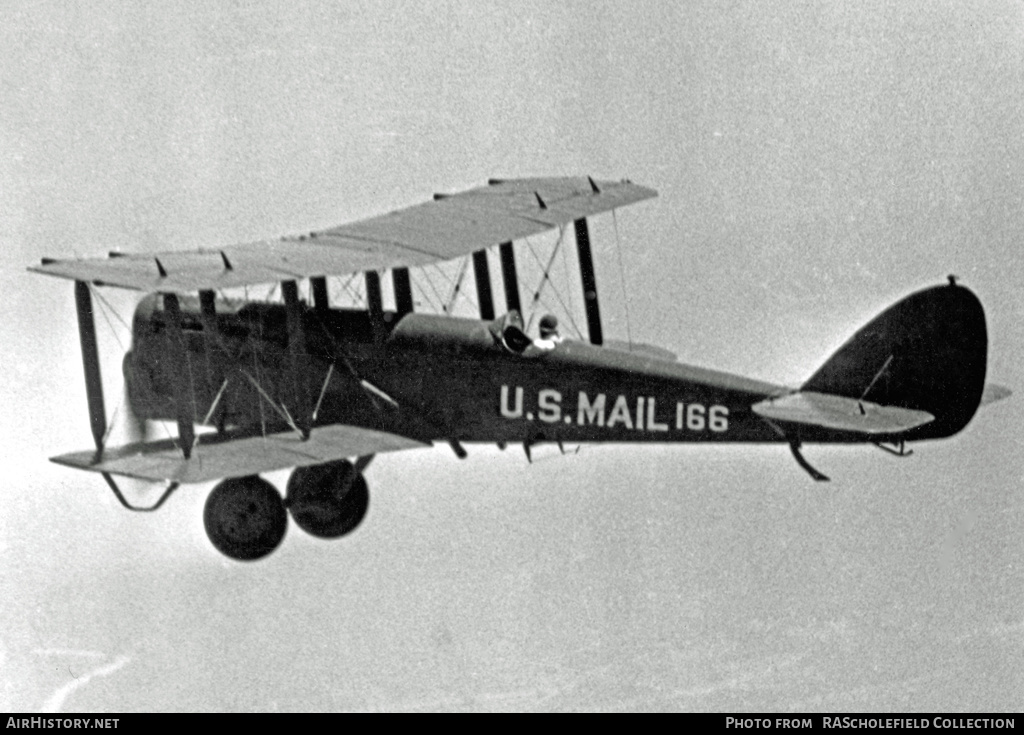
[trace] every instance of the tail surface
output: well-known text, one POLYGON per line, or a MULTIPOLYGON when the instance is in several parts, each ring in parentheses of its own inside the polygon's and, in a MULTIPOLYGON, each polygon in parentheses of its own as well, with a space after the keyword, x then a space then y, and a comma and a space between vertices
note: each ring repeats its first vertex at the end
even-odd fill
POLYGON ((913 440, 947 437, 957 433, 969 423, 980 403, 985 386, 987 351, 987 333, 984 311, 978 298, 968 289, 958 285, 951 276, 950 284, 926 289, 910 295, 887 309, 857 332, 802 386, 800 390, 828 394, 881 405, 927 412, 935 417, 934 421, 909 430, 902 438, 913 440))

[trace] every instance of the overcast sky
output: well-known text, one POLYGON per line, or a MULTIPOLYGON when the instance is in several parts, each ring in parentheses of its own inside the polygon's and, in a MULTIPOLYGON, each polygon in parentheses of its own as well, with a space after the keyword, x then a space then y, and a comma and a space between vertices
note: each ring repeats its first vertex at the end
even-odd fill
MULTIPOLYGON (((467 2, 6 3, 0 28, 0 274, 3 423, 4 514, 0 514, 0 710, 534 709, 1019 710, 1024 689, 1022 441, 1024 278, 1024 8, 1014 2, 487 3, 467 2), (242 565, 220 558, 202 533, 203 487, 188 487, 151 517, 124 512, 98 478, 51 465, 47 456, 91 446, 71 286, 23 271, 43 257, 236 243, 337 224, 480 184, 491 176, 572 175, 630 179, 659 190, 659 198, 595 220, 593 231, 607 333, 665 346, 687 362, 798 385, 856 328, 894 300, 955 273, 986 305, 990 340, 989 377, 1018 394, 981 412, 962 435, 898 460, 870 448, 808 448, 807 454, 834 482, 816 486, 781 447, 586 448, 572 457, 527 464, 521 451, 474 448, 462 463, 446 447, 378 458, 367 474, 373 500, 367 521, 349 540, 319 543, 292 526, 282 548, 264 562, 242 565)), ((116 403, 124 329, 100 319, 110 411, 116 403)), ((111 306, 127 321, 136 296, 108 291, 111 306)))

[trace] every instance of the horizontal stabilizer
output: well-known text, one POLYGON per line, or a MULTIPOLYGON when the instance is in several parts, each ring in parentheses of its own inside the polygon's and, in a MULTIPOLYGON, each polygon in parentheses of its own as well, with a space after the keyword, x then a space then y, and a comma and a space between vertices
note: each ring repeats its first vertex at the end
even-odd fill
POLYGON ((95 462, 95 451, 76 452, 51 458, 54 462, 75 468, 157 482, 201 483, 228 477, 239 477, 295 467, 314 465, 351 457, 430 446, 429 444, 394 434, 345 425, 331 425, 314 429, 306 441, 295 431, 261 436, 233 436, 229 434, 203 434, 187 461, 174 440, 143 442, 105 450, 101 461, 95 462))
POLYGON ((993 383, 986 383, 981 398, 981 405, 987 405, 1004 399, 1012 395, 1012 390, 1004 386, 993 383))
POLYGON ((834 430, 877 436, 898 434, 933 421, 934 416, 927 412, 877 404, 845 397, 808 391, 803 391, 763 401, 751 407, 755 414, 773 421, 799 424, 834 430))
POLYGON ((128 254, 102 259, 60 260, 46 259, 32 271, 74 280, 151 292, 185 292, 217 289, 318 276, 345 275, 362 271, 421 266, 465 256, 482 249, 544 232, 580 219, 656 196, 656 191, 627 182, 595 182, 585 177, 576 177, 497 180, 490 184, 382 215, 302 235, 207 250, 128 254))

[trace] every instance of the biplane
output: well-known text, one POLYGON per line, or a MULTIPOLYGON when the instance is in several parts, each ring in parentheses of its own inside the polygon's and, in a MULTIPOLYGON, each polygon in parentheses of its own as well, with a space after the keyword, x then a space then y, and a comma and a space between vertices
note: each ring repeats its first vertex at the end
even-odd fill
POLYGON ((519 444, 527 451, 541 443, 636 442, 786 443, 798 463, 814 480, 828 480, 800 452, 804 443, 868 443, 906 457, 906 443, 953 436, 967 425, 984 397, 987 345, 985 314, 977 297, 954 280, 908 295, 861 328, 798 389, 683 364, 664 351, 605 345, 587 218, 656 196, 656 191, 634 184, 581 177, 491 180, 487 185, 361 221, 298 236, 220 248, 41 262, 30 270, 73 280, 94 449, 55 456, 53 462, 101 474, 121 503, 132 510, 156 510, 180 484, 216 482, 204 506, 204 526, 214 547, 234 560, 258 560, 273 551, 285 536, 288 513, 303 530, 325 539, 352 532, 366 514, 369 497, 364 471, 376 454, 446 443, 462 459, 466 443, 519 444), (540 320, 543 333, 533 337, 522 316, 514 243, 530 236, 572 226, 587 327, 586 339, 561 339, 551 318, 540 320), (92 301, 96 287, 119 287, 147 293, 133 315, 131 347, 122 361, 128 402, 136 420, 177 424, 176 437, 110 446, 92 301), (472 262, 479 318, 466 318, 416 311, 409 270, 459 258, 472 262), (358 276, 365 287, 365 301, 352 308, 331 304, 327 278, 358 276), (146 508, 130 503, 117 482, 124 477, 168 485, 157 501, 146 508), (279 283, 280 301, 226 299, 225 289, 279 283), (284 497, 260 474, 291 468, 284 497), (490 269, 498 258, 505 309, 496 309, 490 269), (381 278, 390 274, 391 304, 385 305, 381 278))

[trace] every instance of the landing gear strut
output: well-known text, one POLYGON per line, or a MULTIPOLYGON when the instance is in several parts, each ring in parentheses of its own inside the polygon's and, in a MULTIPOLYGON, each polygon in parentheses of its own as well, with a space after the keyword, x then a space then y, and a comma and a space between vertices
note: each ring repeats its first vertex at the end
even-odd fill
POLYGON ((279 493, 270 483, 256 476, 227 479, 216 486, 209 495, 204 508, 204 525, 211 543, 222 553, 231 558, 241 561, 257 560, 269 554, 281 544, 287 528, 287 515, 279 493))
POLYGON ((320 538, 331 539, 340 537, 354 530, 364 518, 368 508, 369 498, 367 483, 360 468, 347 461, 337 461, 320 465, 298 468, 290 476, 287 487, 286 505, 296 523, 305 531, 320 538))

